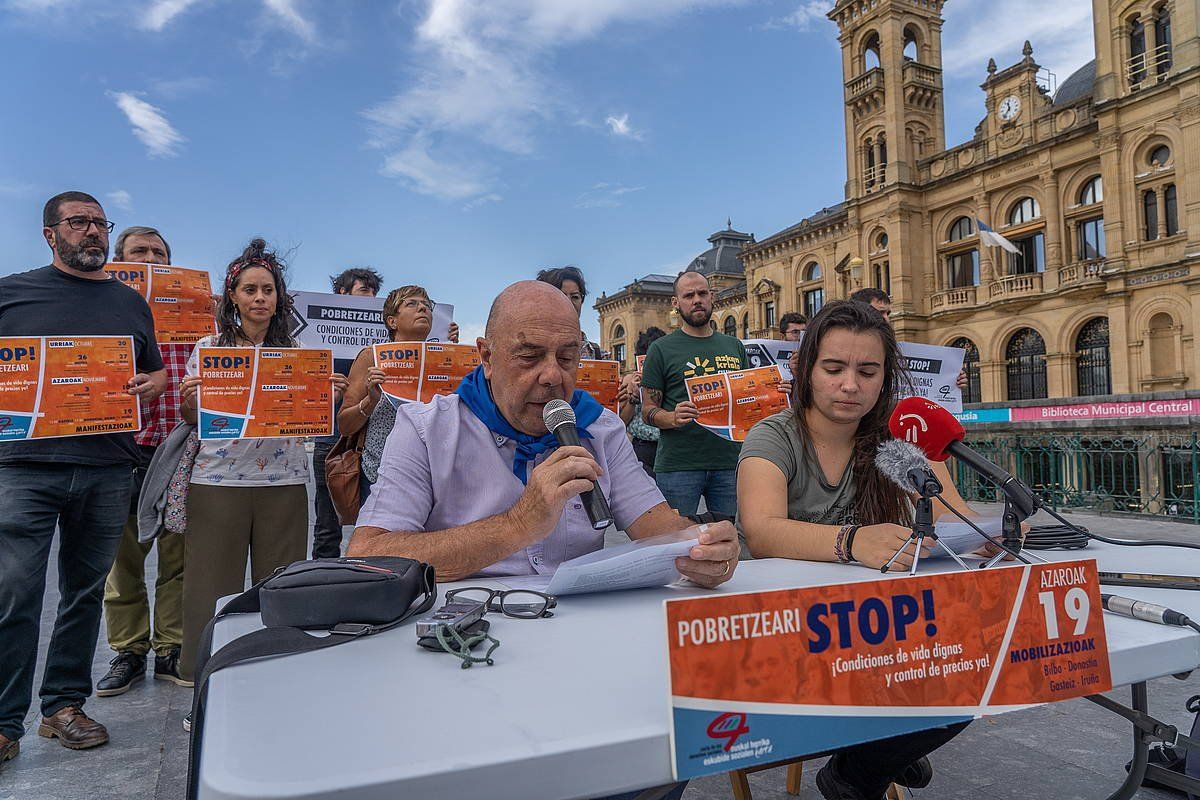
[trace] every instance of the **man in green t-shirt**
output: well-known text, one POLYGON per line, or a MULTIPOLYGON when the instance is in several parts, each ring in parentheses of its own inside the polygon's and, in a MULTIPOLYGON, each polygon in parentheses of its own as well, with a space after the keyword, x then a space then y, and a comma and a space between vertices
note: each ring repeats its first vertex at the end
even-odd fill
POLYGON ((673 302, 680 318, 680 329, 651 343, 642 371, 643 419, 662 431, 655 461, 656 480, 669 505, 683 515, 695 514, 702 495, 709 511, 732 516, 736 513, 736 470, 741 444, 724 439, 693 422, 699 415, 697 407, 689 399, 684 379, 749 368, 746 352, 740 340, 714 331, 710 324, 713 306, 713 294, 703 273, 688 271, 680 274, 675 280, 673 302))

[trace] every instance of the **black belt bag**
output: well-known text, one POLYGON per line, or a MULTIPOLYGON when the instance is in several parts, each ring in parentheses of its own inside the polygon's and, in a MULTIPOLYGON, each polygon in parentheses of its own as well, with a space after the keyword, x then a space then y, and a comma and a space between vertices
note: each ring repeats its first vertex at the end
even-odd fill
POLYGON ((216 671, 241 662, 272 658, 327 648, 392 628, 432 608, 438 598, 433 566, 402 557, 367 557, 301 561, 290 564, 226 603, 208 623, 200 640, 195 675, 187 798, 196 797, 204 712, 209 677, 216 671), (210 656, 213 631, 217 620, 232 613, 260 613, 266 627, 235 639, 210 656), (313 629, 329 630, 329 636, 317 637, 304 632, 313 629))

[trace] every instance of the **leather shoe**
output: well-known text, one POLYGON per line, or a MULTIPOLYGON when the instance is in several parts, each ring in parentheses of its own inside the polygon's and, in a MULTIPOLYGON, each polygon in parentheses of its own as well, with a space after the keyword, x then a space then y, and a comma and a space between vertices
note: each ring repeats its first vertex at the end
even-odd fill
POLYGON ((109 739, 105 726, 91 719, 77 706, 67 706, 50 717, 43 718, 38 730, 38 735, 47 738, 57 738, 64 747, 75 750, 87 749, 108 743, 109 739))
POLYGON ((96 694, 100 697, 113 696, 122 694, 129 690, 134 682, 143 680, 146 669, 146 657, 129 652, 123 652, 117 654, 110 662, 110 670, 96 683, 96 694))
POLYGON ((0 733, 0 772, 3 772, 4 763, 16 757, 19 753, 19 740, 11 740, 0 733))

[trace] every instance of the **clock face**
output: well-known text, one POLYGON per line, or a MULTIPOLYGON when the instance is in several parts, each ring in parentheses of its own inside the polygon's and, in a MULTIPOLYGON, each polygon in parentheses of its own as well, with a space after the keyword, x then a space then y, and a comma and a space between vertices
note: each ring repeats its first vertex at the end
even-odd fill
POLYGON ((998 111, 1000 118, 1004 121, 1010 121, 1014 119, 1019 115, 1021 108, 1020 99, 1015 95, 1009 95, 1000 103, 998 111))

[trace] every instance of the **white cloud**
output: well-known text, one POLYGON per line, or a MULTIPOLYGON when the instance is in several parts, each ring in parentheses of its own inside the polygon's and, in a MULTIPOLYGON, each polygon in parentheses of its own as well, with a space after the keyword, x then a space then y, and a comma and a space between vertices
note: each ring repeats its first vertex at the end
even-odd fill
POLYGON ((463 205, 463 211, 469 211, 484 205, 492 203, 499 203, 503 201, 503 196, 496 193, 489 193, 468 202, 463 205))
POLYGON ((439 158, 431 154, 426 142, 418 138, 412 140, 401 149, 388 155, 385 159, 382 169, 383 174, 404 179, 418 192, 446 199, 460 200, 486 194, 490 182, 485 179, 483 170, 479 167, 439 158))
POLYGON ((107 193, 106 197, 115 205, 119 208, 126 211, 131 211, 133 207, 133 199, 130 193, 123 189, 118 189, 111 192, 107 193))
POLYGON ((577 198, 575 207, 583 209, 594 208, 614 208, 623 205, 621 198, 628 194, 644 190, 645 186, 625 186, 621 184, 612 184, 605 182, 596 184, 577 198))
POLYGON ((830 0, 806 0, 791 12, 779 18, 774 19, 765 24, 766 28, 789 28, 807 32, 817 29, 817 24, 824 22, 830 24, 826 15, 832 6, 830 0))
POLYGON ((296 0, 263 0, 264 5, 269 12, 274 15, 283 26, 291 31, 297 36, 309 44, 315 43, 317 36, 316 28, 312 22, 299 13, 296 0))
POLYGON ((159 32, 163 30, 170 22, 193 6, 198 4, 201 0, 154 0, 145 9, 138 21, 138 25, 141 29, 159 32))
MULTIPOLYGON (((446 186, 436 186, 429 169, 420 169, 426 179, 416 180, 407 170, 395 170, 395 153, 386 158, 384 173, 406 176, 420 192, 459 199, 491 192, 490 181, 465 165, 505 155, 527 156, 535 152, 541 129, 563 117, 570 104, 570 90, 552 76, 551 59, 555 52, 593 38, 615 25, 652 22, 697 8, 727 4, 737 0, 460 0, 423 0, 424 12, 416 29, 410 86, 364 112, 371 125, 372 145, 403 153, 416 140, 423 155, 436 163, 451 178, 446 186)), ((398 160, 410 166, 411 153, 398 160)))
POLYGON ((152 157, 168 157, 177 155, 179 148, 186 140, 169 122, 161 110, 130 92, 108 92, 110 96, 132 125, 134 135, 147 146, 149 153, 152 157))
POLYGON ((1041 65, 1056 73, 1060 82, 1095 56, 1092 3, 1081 0, 1059 0, 1053 3, 1042 0, 1011 0, 1005 3, 996 3, 991 0, 959 0, 945 5, 943 69, 947 75, 967 73, 977 84, 984 76, 988 58, 994 58, 1001 69, 1019 62, 1024 41, 1029 39, 1035 48, 1034 59, 1041 65))
POLYGON ((608 116, 605 121, 613 135, 620 137, 640 140, 643 136, 642 132, 634 129, 629 123, 629 114, 625 113, 620 116, 608 116))

